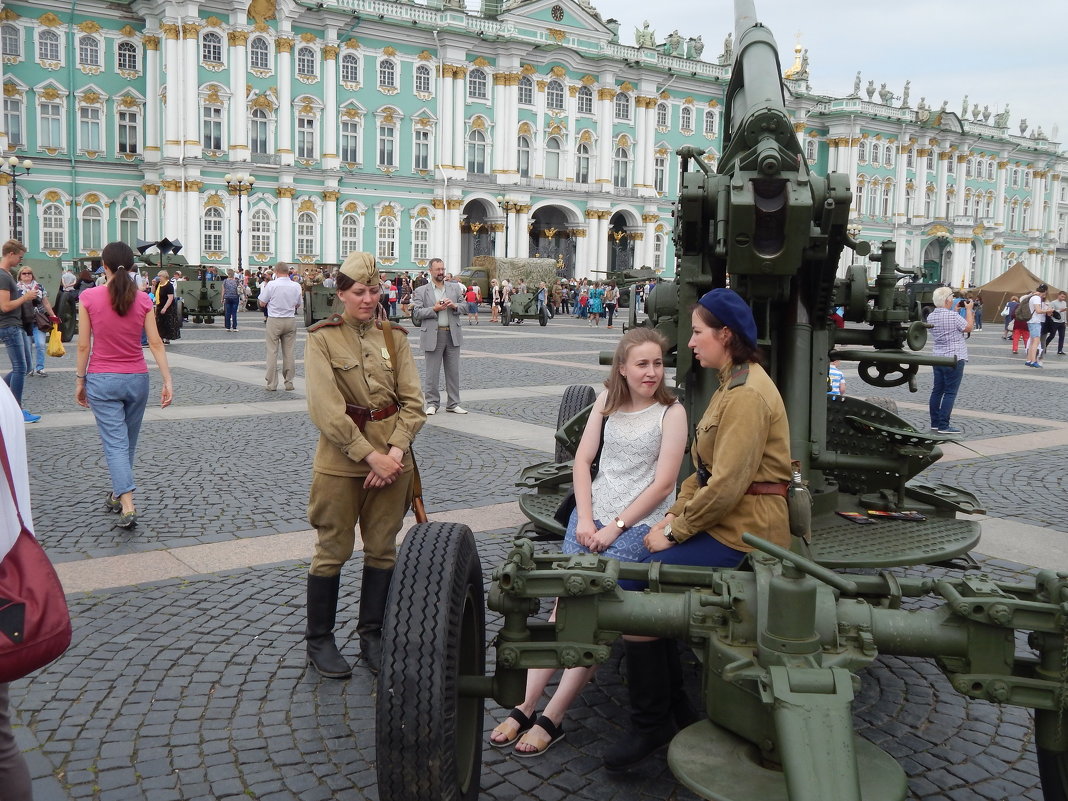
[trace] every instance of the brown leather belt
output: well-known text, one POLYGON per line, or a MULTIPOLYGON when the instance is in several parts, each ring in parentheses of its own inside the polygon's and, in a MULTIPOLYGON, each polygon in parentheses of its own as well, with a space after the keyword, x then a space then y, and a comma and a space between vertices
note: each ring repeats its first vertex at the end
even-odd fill
POLYGON ((380 421, 388 418, 399 412, 400 406, 395 402, 385 407, 377 409, 371 409, 353 404, 345 403, 345 412, 354 422, 360 431, 363 431, 368 421, 380 421))
POLYGON ((777 495, 786 498, 788 495, 789 482, 752 482, 744 494, 751 495, 777 495))

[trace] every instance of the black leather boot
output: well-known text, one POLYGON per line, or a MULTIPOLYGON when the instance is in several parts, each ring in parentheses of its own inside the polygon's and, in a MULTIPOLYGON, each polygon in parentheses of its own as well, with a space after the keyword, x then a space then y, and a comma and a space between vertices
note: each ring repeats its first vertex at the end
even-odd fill
POLYGON ((674 641, 655 640, 644 642, 625 642, 631 714, 631 730, 604 754, 604 766, 611 771, 627 770, 670 742, 677 730, 672 715, 672 686, 669 676, 669 661, 665 643, 674 646, 674 641))
POLYGON ((701 717, 691 702, 685 688, 684 675, 677 640, 664 639, 665 649, 671 686, 671 712, 676 726, 681 730, 699 721, 701 717))
POLYGON ((394 568, 384 569, 364 566, 360 601, 359 622, 357 628, 361 645, 361 654, 368 667, 373 673, 378 674, 381 662, 381 643, 382 627, 387 597, 394 568))
POLYGON ((309 574, 307 585, 307 627, 305 636, 309 663, 324 677, 343 679, 351 675, 352 670, 337 648, 333 634, 340 583, 340 576, 324 577, 309 574))

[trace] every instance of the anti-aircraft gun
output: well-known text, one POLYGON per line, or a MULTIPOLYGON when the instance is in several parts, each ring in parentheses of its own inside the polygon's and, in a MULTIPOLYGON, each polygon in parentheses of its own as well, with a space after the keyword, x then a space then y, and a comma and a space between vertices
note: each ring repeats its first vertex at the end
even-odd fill
MULTIPOLYGON (((504 618, 496 639, 496 671, 486 675, 482 573, 469 528, 427 523, 410 530, 400 552, 388 603, 376 704, 379 795, 400 801, 478 797, 485 697, 507 708, 522 701, 527 668, 589 666, 607 661, 612 642, 623 634, 676 638, 692 647, 702 663, 702 700, 707 719, 681 730, 669 746, 668 761, 678 780, 704 799, 812 801, 897 801, 907 796, 905 773, 893 758, 852 731, 851 705, 859 671, 882 653, 933 658, 964 696, 1035 709, 1035 741, 1046 800, 1064 799, 1068 790, 1068 575, 1044 571, 1017 585, 970 573, 958 579, 908 578, 885 568, 958 558, 978 543, 978 525, 955 515, 979 510, 978 500, 964 490, 921 482, 916 476, 940 457, 941 436, 917 430, 888 410, 852 397, 827 396, 826 371, 830 358, 856 361, 864 381, 877 387, 913 384, 918 367, 949 362, 921 353, 927 331, 899 284, 892 241, 873 254, 845 231, 852 197, 844 175, 810 175, 786 110, 775 43, 769 31, 757 22, 751 0, 736 0, 735 62, 726 98, 726 140, 718 173, 706 168, 695 148, 681 151, 684 172, 675 233, 679 261, 677 282, 658 286, 649 297, 649 321, 672 342, 676 380, 691 421, 698 419, 715 387, 716 375, 696 365, 687 347, 690 309, 705 291, 728 284, 749 301, 758 323, 758 337, 789 414, 792 453, 812 494, 811 542, 796 536, 789 551, 745 534, 754 551, 739 570, 619 562, 599 556, 538 553, 529 538, 518 538, 504 563, 494 570, 488 605, 504 618), (877 510, 926 517, 866 527, 862 538, 836 511, 877 510), (835 278, 840 253, 847 247, 880 265, 872 287, 862 266, 835 278), (555 623, 531 621, 541 598, 559 599, 555 623), (621 579, 648 582, 647 592, 622 592, 621 579), (850 326, 837 330, 829 316, 840 305, 850 326), (1017 654, 1016 631, 1027 632, 1028 654, 1017 654), (924 608, 902 609, 902 600, 926 596, 924 608)), ((531 477, 537 495, 558 494, 567 464, 540 465, 549 493, 531 477)), ((523 508, 533 519, 542 513, 537 505, 523 508)))

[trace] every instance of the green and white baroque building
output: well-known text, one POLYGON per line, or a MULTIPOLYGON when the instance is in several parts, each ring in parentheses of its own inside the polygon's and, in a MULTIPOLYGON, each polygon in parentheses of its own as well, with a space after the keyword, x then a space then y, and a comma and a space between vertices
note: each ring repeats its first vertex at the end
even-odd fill
MULTIPOLYGON (((704 41, 673 34, 660 43, 646 25, 632 46, 619 43, 619 25, 580 0, 485 0, 479 14, 440 0, 419 4, 388 0, 183 2, 54 2, 2 4, 3 155, 34 163, 0 175, 0 237, 17 236, 37 258, 96 255, 109 240, 180 239, 189 262, 254 267, 281 261, 334 263, 353 250, 372 250, 386 269, 418 270, 437 254, 456 272, 481 255, 557 257, 577 277, 617 268, 648 266, 673 274, 672 202, 678 192, 678 146, 698 145, 713 166, 722 148, 723 99, 730 74, 729 43, 717 58, 702 60, 704 41), (247 193, 227 186, 227 176, 255 179, 247 193)), ((901 261, 951 283, 982 283, 1018 260, 1057 285, 1068 285, 1068 174, 1057 146, 1044 137, 1009 134, 1008 115, 959 114, 884 99, 820 96, 809 91, 807 60, 799 55, 787 74, 788 102, 803 149, 814 171, 847 171, 856 190, 855 218, 862 239, 895 239, 901 261)))

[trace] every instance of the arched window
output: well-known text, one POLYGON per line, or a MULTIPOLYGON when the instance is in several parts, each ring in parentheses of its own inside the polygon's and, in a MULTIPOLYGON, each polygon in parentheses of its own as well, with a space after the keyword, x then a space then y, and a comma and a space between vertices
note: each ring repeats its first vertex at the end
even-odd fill
POLYGON ((86 250, 93 250, 98 251, 102 250, 104 242, 103 237, 103 215, 101 209, 95 206, 87 206, 82 210, 81 229, 81 247, 86 250))
POLYGON ((78 61, 79 65, 93 67, 100 66, 100 48, 98 40, 90 35, 82 35, 78 41, 78 61))
POLYGON ((667 128, 669 124, 669 109, 667 103, 661 102, 656 105, 656 127, 661 128, 667 128))
POLYGON ((906 154, 906 169, 914 169, 915 165, 915 148, 910 147, 906 154))
POLYGON ((533 105, 533 83, 529 76, 523 75, 520 79, 518 85, 518 103, 524 105, 533 105))
POLYGON ((996 163, 994 160, 990 160, 987 165, 987 176, 988 180, 995 180, 996 174, 996 163))
POLYGON ((707 136, 714 136, 716 132, 716 113, 712 110, 706 110, 704 114, 704 134, 707 136))
POLYGON ((555 137, 550 137, 546 142, 544 174, 545 178, 550 179, 559 179, 561 170, 561 144, 559 139, 555 137))
POLYGON ((205 32, 201 41, 201 60, 206 63, 217 64, 222 64, 222 38, 218 33, 212 32, 205 32))
POLYGON ((413 222, 412 233, 412 259, 417 261, 429 259, 430 222, 427 218, 418 218, 413 222))
POLYGON ((377 257, 381 259, 395 259, 397 252, 397 225, 394 218, 384 216, 379 218, 377 229, 377 257))
POLYGON ((882 198, 882 202, 880 210, 880 215, 883 217, 889 217, 891 213, 893 186, 891 183, 887 182, 883 187, 882 198))
POLYGON ((895 162, 895 150, 893 145, 888 144, 885 151, 885 167, 893 167, 895 162))
POLYGON ((0 29, 0 50, 2 50, 2 55, 17 58, 21 56, 21 39, 19 29, 17 26, 10 24, 4 24, 0 29))
POLYGON ((1032 173, 1029 169, 1023 172, 1023 188, 1031 188, 1031 183, 1032 173))
POLYGON ((316 214, 307 211, 298 214, 296 225, 296 252, 298 256, 313 256, 317 254, 316 241, 316 214))
POLYGON ((46 30, 38 33, 38 61, 56 62, 60 61, 60 39, 58 34, 50 30, 46 30))
POLYGON ((136 208, 124 208, 119 215, 119 239, 134 248, 140 238, 140 217, 136 208))
POLYGON ((994 194, 989 192, 986 198, 984 213, 984 216, 989 217, 993 217, 994 203, 994 194))
POLYGON ((631 102, 629 96, 623 92, 618 92, 615 97, 614 106, 615 118, 621 120, 629 120, 631 116, 631 102))
POLYGON ((666 193, 667 189, 667 157, 663 155, 656 155, 654 158, 654 189, 659 193, 666 193))
POLYGON ((362 251, 362 228, 359 216, 354 213, 347 213, 342 216, 340 224, 340 241, 339 245, 341 258, 344 259, 349 253, 362 251))
POLYGON ((870 151, 870 161, 873 165, 877 165, 881 164, 882 158, 882 153, 881 146, 877 143, 872 143, 870 151))
POLYGON ((624 147, 618 147, 615 151, 613 163, 613 186, 617 188, 629 188, 631 179, 631 160, 629 150, 624 147))
POLYGON ((202 251, 209 253, 223 253, 223 211, 215 206, 204 211, 202 218, 202 251))
POLYGON ((924 213, 924 217, 927 219, 932 219, 934 210, 934 191, 931 187, 925 190, 924 213))
POLYGON ((858 144, 858 162, 862 163, 867 161, 868 148, 866 140, 861 140, 858 144))
POLYGON ((138 54, 136 46, 130 42, 120 42, 117 47, 117 62, 119 70, 138 71, 138 54))
POLYGON ((556 80, 552 80, 548 82, 546 89, 546 105, 548 109, 555 110, 562 110, 564 107, 564 88, 562 83, 556 80))
POLYGON ((254 108, 250 116, 250 143, 251 153, 261 155, 269 153, 269 115, 263 108, 254 108))
POLYGON ((876 216, 878 209, 878 200, 880 192, 880 185, 874 182, 868 185, 866 194, 865 213, 868 216, 876 216))
POLYGON ((467 170, 472 173, 483 174, 487 172, 487 151, 486 136, 484 132, 478 129, 472 129, 469 134, 467 145, 467 170))
POLYGON ((664 268, 664 264, 666 243, 666 239, 665 235, 659 233, 654 235, 653 250, 653 266, 654 270, 659 271, 664 268))
POLYGON ((811 162, 815 162, 817 155, 817 145, 815 139, 808 139, 805 148, 806 159, 811 162))
POLYGON ((593 94, 592 89, 588 86, 582 86, 578 89, 577 96, 577 112, 583 114, 593 114, 593 94))
POLYGON ((488 95, 487 79, 485 71, 480 68, 476 68, 471 70, 468 76, 468 94, 470 99, 487 99, 488 95))
POLYGON ((531 146, 530 139, 524 135, 520 135, 517 141, 517 166, 518 174, 522 177, 530 177, 530 166, 531 146))
POLYGON ((693 109, 687 106, 683 106, 680 111, 680 130, 685 131, 693 131, 693 109))
POLYGON ((254 211, 250 217, 250 249, 252 254, 271 255, 274 251, 274 241, 273 237, 274 227, 272 216, 268 210, 260 208, 254 211))
POLYGON ((359 83, 359 61, 357 55, 352 53, 347 53, 342 56, 340 66, 340 74, 342 82, 351 83, 359 83))
POLYGON ((418 93, 430 94, 432 90, 431 75, 431 71, 429 67, 425 65, 418 65, 415 70, 415 76, 414 80, 415 86, 415 91, 418 93))
POLYGON ((967 178, 973 177, 974 173, 974 158, 968 158, 966 162, 966 170, 965 174, 967 178))
POLYGON ((42 250, 49 251, 65 251, 65 220, 63 208, 59 203, 47 203, 42 210, 42 250))
POLYGON ((589 183, 590 179, 590 145, 586 143, 580 143, 577 148, 576 153, 576 171, 575 180, 579 183, 589 183))
POLYGON ((384 59, 379 62, 378 68, 379 86, 385 88, 396 88, 396 66, 395 62, 389 59, 384 59))
POLYGON ((256 36, 251 39, 249 46, 249 63, 251 69, 270 70, 270 54, 268 42, 263 36, 256 36))
POLYGON ((1021 171, 1017 168, 1013 168, 1011 175, 1011 185, 1014 187, 1020 187, 1020 179, 1021 171))
POLYGON ((296 69, 297 75, 307 78, 314 78, 317 74, 316 53, 313 47, 305 46, 298 48, 296 55, 296 69))

